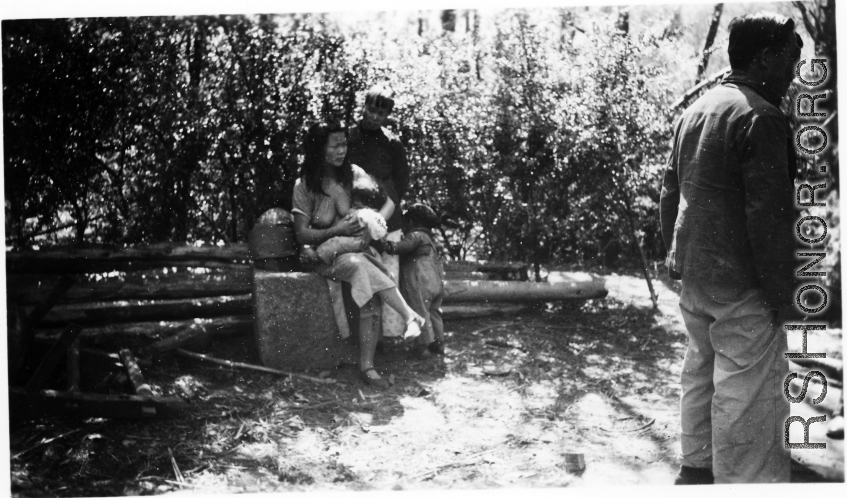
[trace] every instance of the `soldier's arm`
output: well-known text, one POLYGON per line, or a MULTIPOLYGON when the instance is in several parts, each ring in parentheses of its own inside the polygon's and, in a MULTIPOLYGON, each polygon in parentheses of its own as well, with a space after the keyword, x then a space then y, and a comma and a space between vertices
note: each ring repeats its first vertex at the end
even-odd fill
POLYGON ((670 251, 672 243, 675 224, 678 213, 678 209, 680 198, 680 193, 678 175, 676 167, 678 137, 681 120, 677 124, 674 139, 674 146, 668 158, 667 164, 663 179, 660 200, 660 220, 662 236, 666 250, 670 251))

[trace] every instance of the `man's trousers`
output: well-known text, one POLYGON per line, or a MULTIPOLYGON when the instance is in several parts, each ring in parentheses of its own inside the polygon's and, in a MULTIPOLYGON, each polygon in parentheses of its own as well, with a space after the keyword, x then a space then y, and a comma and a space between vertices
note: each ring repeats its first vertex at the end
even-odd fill
POLYGON ((757 482, 788 482, 790 478, 790 454, 784 447, 784 424, 789 415, 789 403, 783 393, 783 383, 788 373, 788 364, 784 356, 787 348, 785 331, 776 322, 776 313, 767 306, 760 288, 733 288, 731 283, 705 283, 683 277, 680 307, 690 337, 682 371, 681 427, 682 465, 698 468, 712 468, 716 483, 757 482))

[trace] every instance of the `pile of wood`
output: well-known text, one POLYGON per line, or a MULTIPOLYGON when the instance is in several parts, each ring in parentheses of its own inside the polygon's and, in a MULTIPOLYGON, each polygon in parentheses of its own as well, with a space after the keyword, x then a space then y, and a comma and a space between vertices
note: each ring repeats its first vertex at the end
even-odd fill
MULTIPOLYGON (((22 340, 21 344, 10 344, 10 351, 21 351, 28 342, 40 343, 47 347, 59 347, 42 367, 48 370, 38 382, 19 378, 22 400, 36 408, 45 397, 57 398, 58 394, 42 395, 34 402, 33 393, 45 387, 45 380, 66 357, 69 379, 77 378, 73 365, 80 354, 86 355, 85 365, 121 365, 130 377, 143 383, 137 363, 128 349, 118 357, 118 351, 96 351, 93 346, 113 344, 118 336, 123 344, 132 343, 132 350, 145 359, 179 348, 194 339, 227 334, 251 334, 254 329, 251 288, 253 264, 272 265, 278 270, 299 271, 296 258, 270 262, 252 260, 246 245, 194 247, 164 244, 115 250, 99 249, 73 249, 7 253, 7 305, 25 325, 9 323, 20 333, 9 335, 12 340, 22 340)), ((523 303, 548 300, 600 298, 607 294, 602 281, 582 275, 571 282, 554 284, 528 282, 528 265, 519 263, 449 262, 445 265, 447 296, 444 303, 523 303)), ((70 380, 65 393, 77 393, 79 387, 70 380)), ((20 362, 9 361, 13 371, 21 368, 20 362)), ((128 394, 145 396, 143 391, 128 394)))

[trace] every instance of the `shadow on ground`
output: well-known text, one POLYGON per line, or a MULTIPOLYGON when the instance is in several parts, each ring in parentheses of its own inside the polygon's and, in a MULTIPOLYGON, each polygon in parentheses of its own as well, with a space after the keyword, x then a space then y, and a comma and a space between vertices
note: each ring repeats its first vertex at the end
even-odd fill
MULTIPOLYGON (((382 392, 363 385, 354 366, 307 374, 336 381, 327 385, 296 377, 275 377, 202 364, 188 358, 169 356, 144 369, 161 394, 191 393, 191 410, 185 419, 128 423, 94 418, 86 421, 36 420, 12 426, 12 493, 22 496, 73 496, 158 494, 178 490, 233 493, 297 490, 336 490, 530 487, 651 484, 671 484, 677 468, 679 369, 686 339, 675 311, 677 297, 672 283, 656 282, 661 312, 653 312, 643 279, 614 275, 607 278, 610 297, 576 304, 543 306, 521 315, 447 322, 447 356, 412 362, 399 347, 377 358, 377 368, 395 384, 382 392), (565 466, 565 453, 583 453, 586 469, 572 474, 565 466)), ((236 337, 208 344, 204 352, 238 361, 259 363, 250 338, 236 337)))

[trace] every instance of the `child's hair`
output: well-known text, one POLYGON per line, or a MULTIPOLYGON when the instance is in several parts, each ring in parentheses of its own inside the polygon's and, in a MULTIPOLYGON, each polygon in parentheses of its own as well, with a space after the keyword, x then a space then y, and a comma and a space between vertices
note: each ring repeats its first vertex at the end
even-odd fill
POLYGON ((436 213, 427 205, 423 203, 415 203, 407 209, 404 215, 409 221, 413 221, 418 223, 424 227, 430 229, 440 226, 440 219, 436 213))
POLYGON ((372 209, 379 210, 385 202, 385 196, 379 189, 378 184, 370 176, 361 175, 354 180, 351 195, 352 204, 372 209))

